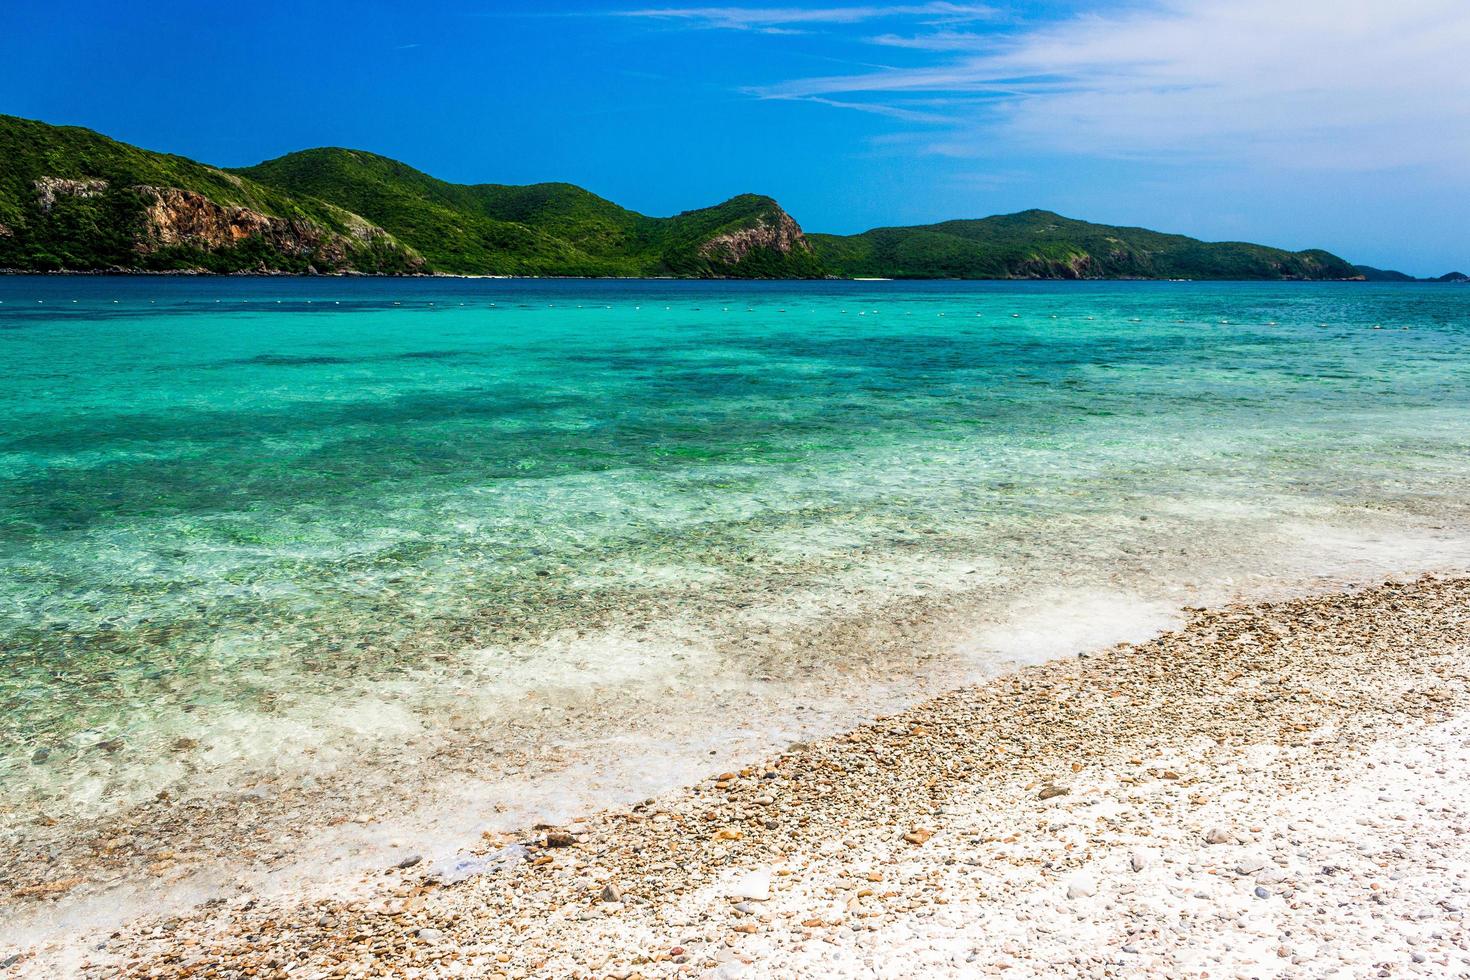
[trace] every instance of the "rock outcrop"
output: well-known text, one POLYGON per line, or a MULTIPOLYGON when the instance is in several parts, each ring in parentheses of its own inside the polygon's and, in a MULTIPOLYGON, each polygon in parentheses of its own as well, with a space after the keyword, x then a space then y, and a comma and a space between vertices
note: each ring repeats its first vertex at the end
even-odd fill
POLYGON ((141 185, 132 188, 144 198, 144 232, 136 247, 142 255, 175 245, 213 251, 237 245, 250 238, 260 239, 282 254, 312 260, 316 265, 337 269, 350 266, 355 247, 391 243, 391 235, 357 216, 343 213, 346 235, 329 230, 313 222, 300 219, 285 219, 243 207, 222 205, 199 193, 178 188, 141 185))
POLYGON ((95 197, 103 193, 109 185, 106 180, 88 178, 84 179, 73 179, 44 176, 33 182, 37 203, 42 212, 49 214, 59 197, 95 197))
POLYGON ((787 256, 794 251, 810 251, 810 247, 798 223, 781 208, 775 207, 770 214, 760 216, 753 225, 714 236, 699 246, 699 254, 707 259, 736 266, 753 251, 765 249, 787 256))

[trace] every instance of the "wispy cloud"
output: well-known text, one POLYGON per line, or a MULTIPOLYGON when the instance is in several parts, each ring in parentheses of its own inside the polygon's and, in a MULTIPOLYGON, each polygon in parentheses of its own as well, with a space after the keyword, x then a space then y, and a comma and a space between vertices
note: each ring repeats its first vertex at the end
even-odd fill
POLYGON ((865 39, 870 43, 884 46, 932 51, 973 51, 995 46, 996 36, 967 32, 947 31, 947 30, 907 36, 890 33, 871 37, 865 39))
POLYGON ((801 101, 873 114, 915 123, 946 123, 953 124, 959 121, 955 116, 906 105, 890 104, 878 102, 844 101, 812 95, 789 97, 788 101, 801 101))
POLYGON ((636 9, 617 12, 617 16, 675 22, 691 28, 750 31, 769 33, 795 33, 824 25, 848 25, 893 18, 915 18, 925 25, 938 26, 961 24, 989 18, 995 15, 994 8, 980 4, 945 2, 928 2, 919 4, 839 6, 819 8, 787 7, 674 7, 636 9))
MULTIPOLYGON (((1470 43, 1470 5, 1463 0, 1403 0, 1393 6, 1373 0, 1167 0, 1125 13, 1089 14, 1046 26, 973 34, 936 24, 906 23, 904 31, 867 38, 878 44, 933 53, 927 65, 797 79, 750 90, 763 98, 821 100, 832 106, 878 112, 877 104, 906 113, 907 99, 938 96, 980 97, 975 108, 929 147, 934 153, 981 154, 998 141, 1050 151, 1117 156, 1212 158, 1312 168, 1377 169, 1420 166, 1462 166, 1470 156, 1470 74, 1462 68, 1470 43)), ((755 26, 794 23, 746 10, 743 23, 755 26)))

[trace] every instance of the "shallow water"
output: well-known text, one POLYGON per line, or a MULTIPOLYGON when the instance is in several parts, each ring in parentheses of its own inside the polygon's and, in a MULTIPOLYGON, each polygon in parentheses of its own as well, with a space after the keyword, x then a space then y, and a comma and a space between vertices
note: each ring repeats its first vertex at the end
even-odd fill
MULTIPOLYGON (((1470 483, 1470 289, 1421 285, 1128 283, 746 283, 44 278, 0 277, 0 758, 1 822, 15 828, 41 810, 89 816, 160 792, 206 793, 246 783, 251 773, 310 772, 442 727, 513 717, 516 731, 556 738, 563 705, 596 703, 601 719, 675 711, 696 731, 705 694, 757 679, 778 686, 860 666, 803 642, 826 623, 911 602, 962 596, 986 616, 944 654, 978 670, 1002 658, 1061 654, 1128 630, 1107 617, 1132 603, 1149 617, 1203 595, 1228 593, 1250 573, 1279 582, 1463 560, 1470 483)), ((885 685, 902 687, 903 663, 872 663, 885 685)))

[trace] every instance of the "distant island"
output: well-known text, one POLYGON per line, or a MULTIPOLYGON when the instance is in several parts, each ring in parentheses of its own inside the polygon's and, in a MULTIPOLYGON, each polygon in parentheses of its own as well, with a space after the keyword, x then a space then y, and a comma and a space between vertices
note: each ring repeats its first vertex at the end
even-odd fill
POLYGON ((1428 278, 1415 277, 1393 270, 1385 270, 1365 265, 1355 265, 1354 267, 1365 281, 1374 282, 1407 282, 1430 283, 1455 283, 1459 284, 1470 283, 1470 276, 1458 271, 1447 273, 1441 276, 1428 278))
POLYGON ((1041 210, 922 226, 881 228, 850 236, 806 233, 771 197, 749 194, 663 219, 638 214, 570 183, 454 185, 373 153, 336 148, 304 150, 247 168, 225 169, 124 144, 90 130, 0 115, 0 269, 18 272, 146 272, 732 278, 1386 280, 1402 276, 1352 264, 1324 250, 1294 252, 1245 242, 1214 243, 1137 228, 1092 224, 1041 210))

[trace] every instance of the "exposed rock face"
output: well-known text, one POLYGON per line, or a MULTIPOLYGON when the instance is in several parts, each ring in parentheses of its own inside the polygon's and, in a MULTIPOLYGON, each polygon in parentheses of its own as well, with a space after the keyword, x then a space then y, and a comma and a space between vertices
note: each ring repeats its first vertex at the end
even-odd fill
POLYGON ((715 236, 700 246, 699 252, 704 258, 736 265, 755 249, 768 249, 786 255, 796 250, 809 251, 810 247, 799 225, 788 213, 778 207, 770 213, 761 216, 753 226, 715 236))
POLYGON ((1099 277, 1102 273, 1094 257, 1086 253, 1074 253, 1064 260, 1037 256, 1028 257, 1016 266, 1015 276, 1019 278, 1064 279, 1083 279, 1099 277))
POLYGON ((185 246, 211 251, 232 246, 252 237, 262 239, 279 252, 336 268, 350 264, 352 245, 389 239, 387 233, 354 215, 348 216, 349 235, 342 235, 305 220, 280 218, 242 207, 221 205, 202 194, 177 188, 142 185, 133 188, 145 198, 144 218, 145 232, 137 247, 144 254, 172 246, 185 246))
POLYGON ((290 243, 288 252, 299 255, 312 250, 319 243, 320 231, 301 222, 283 220, 241 207, 221 206, 202 194, 175 188, 141 185, 135 189, 145 197, 145 239, 139 243, 140 251, 148 252, 164 247, 184 245, 209 250, 230 246, 252 236, 267 237, 275 247, 290 243))
POLYGON ((49 213, 54 205, 58 197, 96 197, 108 188, 108 182, 100 179, 71 179, 46 176, 37 179, 34 184, 38 205, 43 213, 49 213))
POLYGON ((0 224, 0 237, 13 237, 13 231, 3 224, 0 224))

